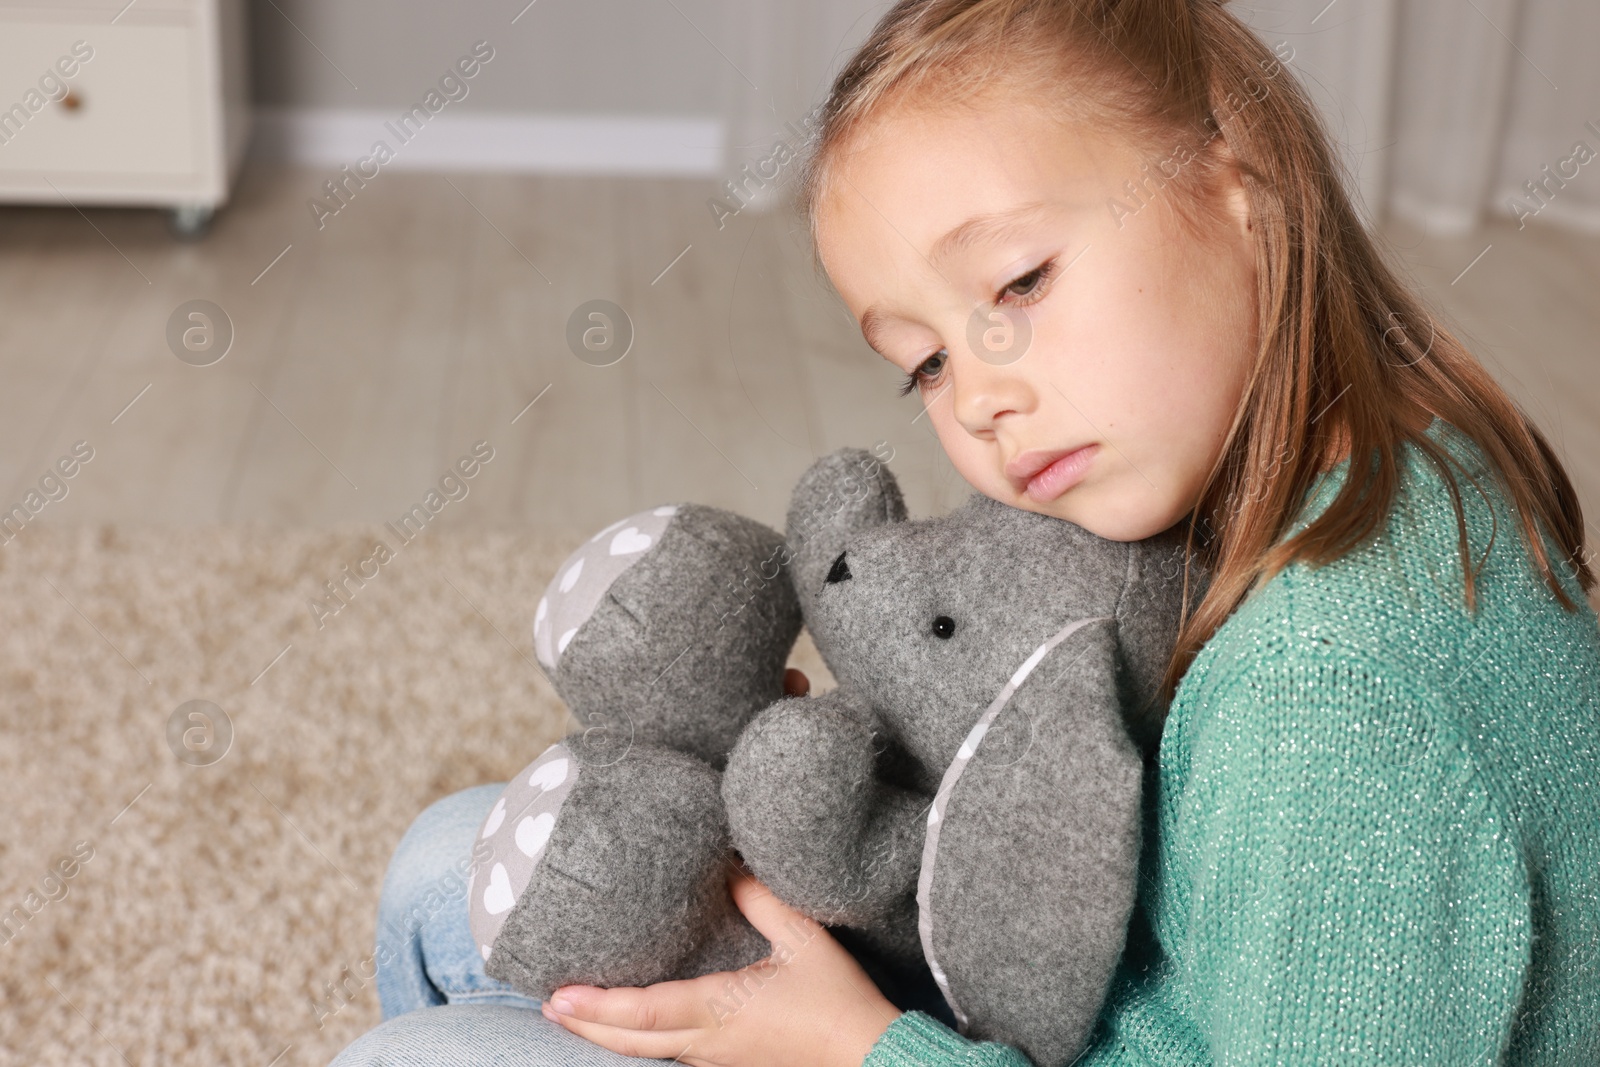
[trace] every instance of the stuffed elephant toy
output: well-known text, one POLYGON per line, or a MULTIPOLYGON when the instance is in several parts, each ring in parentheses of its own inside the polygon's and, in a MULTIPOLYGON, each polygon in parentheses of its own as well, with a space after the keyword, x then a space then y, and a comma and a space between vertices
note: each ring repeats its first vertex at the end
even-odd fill
POLYGON ((750 717, 782 697, 785 664, 802 624, 794 588, 778 566, 782 535, 744 516, 695 503, 654 507, 612 524, 580 545, 556 572, 534 613, 533 641, 536 658, 581 725, 512 778, 479 832, 490 850, 469 876, 469 921, 490 975, 542 1000, 562 983, 631 986, 746 966, 770 955, 771 947, 736 909, 725 883, 730 850, 719 779, 727 753, 750 717))
POLYGON ((927 968, 968 1036, 1011 1043, 1039 1063, 1068 1063, 1087 1039, 1123 945, 1138 878, 1144 755, 1160 712, 1159 682, 1179 626, 1185 559, 1181 534, 1123 544, 977 494, 946 516, 910 521, 895 478, 871 453, 849 447, 817 459, 792 493, 785 536, 728 512, 682 504, 636 515, 598 534, 558 571, 535 616, 535 648, 553 683, 583 725, 513 779, 482 829, 494 855, 473 874, 470 921, 492 974, 539 998, 561 984, 635 985, 748 966, 772 949, 733 907, 725 881, 730 848, 785 902, 899 966, 927 968), (817 697, 784 696, 781 675, 802 621, 839 686, 817 697), (614 554, 609 545, 631 530, 624 545, 656 540, 638 554, 614 554))
POLYGON ((753 873, 785 901, 819 921, 859 930, 884 954, 925 958, 965 1034, 1012 1044, 1041 1064, 1069 1063, 1087 1038, 1122 949, 1139 873, 1143 757, 1180 616, 1185 545, 1176 531, 1131 544, 1106 540, 1063 520, 1018 509, 977 493, 947 516, 910 522, 896 481, 884 467, 841 507, 838 484, 863 466, 863 452, 822 459, 803 476, 788 507, 786 557, 808 630, 839 686, 821 697, 783 699, 754 718, 731 752, 722 787, 734 843, 753 873))

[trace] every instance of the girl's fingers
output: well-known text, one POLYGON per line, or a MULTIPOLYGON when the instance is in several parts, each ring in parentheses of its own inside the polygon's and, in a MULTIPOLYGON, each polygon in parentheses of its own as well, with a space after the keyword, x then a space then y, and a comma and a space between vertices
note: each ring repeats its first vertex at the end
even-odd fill
POLYGON ((579 985, 561 987, 552 994, 549 1005, 552 1013, 559 1018, 632 1031, 676 1031, 703 1025, 705 1013, 700 998, 693 993, 692 981, 661 982, 645 988, 622 987, 609 989, 579 985))
POLYGON ((752 926, 776 947, 779 942, 793 946, 796 940, 807 940, 825 930, 821 925, 783 902, 765 885, 749 873, 736 873, 729 879, 729 889, 737 906, 752 926))
POLYGON ((649 1059, 681 1059, 688 1053, 695 1033, 687 1030, 636 1030, 584 1020, 573 1015, 566 1015, 553 1011, 547 1003, 540 1008, 546 1017, 571 1032, 621 1055, 649 1059))

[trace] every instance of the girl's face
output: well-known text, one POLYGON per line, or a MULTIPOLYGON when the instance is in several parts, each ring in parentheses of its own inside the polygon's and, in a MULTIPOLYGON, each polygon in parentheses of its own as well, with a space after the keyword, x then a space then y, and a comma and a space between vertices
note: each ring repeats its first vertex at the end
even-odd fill
POLYGON ((1254 353, 1256 326, 1254 250, 1246 194, 1230 166, 1216 217, 1199 240, 1181 227, 1161 178, 1203 147, 1203 137, 1154 156, 994 94, 978 105, 935 112, 899 110, 875 119, 838 158, 817 203, 817 247, 824 267, 873 348, 904 372, 917 374, 928 418, 956 469, 977 490, 1001 502, 1070 521, 1108 539, 1130 542, 1167 530, 1192 511, 1232 421, 1254 353))

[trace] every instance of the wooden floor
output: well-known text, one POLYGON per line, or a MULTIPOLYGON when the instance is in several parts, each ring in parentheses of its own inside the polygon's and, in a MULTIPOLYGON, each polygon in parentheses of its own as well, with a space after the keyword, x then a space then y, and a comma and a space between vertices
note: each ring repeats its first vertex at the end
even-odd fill
MULTIPOLYGON (((814 274, 807 245, 787 214, 742 213, 718 230, 704 181, 382 173, 319 229, 308 206, 322 173, 253 170, 204 242, 177 243, 152 211, 0 208, 0 499, 9 507, 80 439, 95 457, 36 522, 175 524, 245 522, 284 526, 393 519, 409 509, 480 439, 494 446, 494 458, 443 520, 592 530, 649 504, 688 499, 730 507, 780 526, 790 486, 816 455, 841 445, 888 441, 913 514, 943 512, 971 492, 944 458, 915 398, 897 397, 898 372, 867 350, 845 309, 814 274), (626 358, 602 368, 579 361, 564 340, 569 314, 593 298, 624 307, 636 333, 626 358), (187 366, 168 349, 167 322, 179 305, 200 298, 223 307, 236 334, 227 356, 209 367, 187 366)), ((1463 239, 1431 239, 1396 227, 1387 234, 1429 300, 1458 324, 1483 361, 1550 433, 1578 481, 1595 540, 1600 541, 1600 239, 1502 222, 1463 239)))

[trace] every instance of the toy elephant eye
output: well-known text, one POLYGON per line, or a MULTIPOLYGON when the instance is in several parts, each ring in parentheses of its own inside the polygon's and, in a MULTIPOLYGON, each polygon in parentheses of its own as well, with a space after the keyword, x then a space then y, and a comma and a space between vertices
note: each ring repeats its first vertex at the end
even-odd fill
POLYGON ((954 622, 949 616, 939 615, 933 622, 933 631, 936 636, 942 639, 947 639, 952 636, 955 628, 954 622))
POLYGON ((830 584, 850 579, 852 575, 846 561, 846 552, 841 552, 839 556, 835 559, 825 579, 825 584, 830 584))

